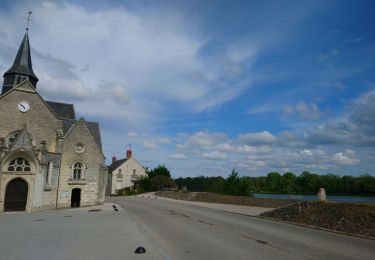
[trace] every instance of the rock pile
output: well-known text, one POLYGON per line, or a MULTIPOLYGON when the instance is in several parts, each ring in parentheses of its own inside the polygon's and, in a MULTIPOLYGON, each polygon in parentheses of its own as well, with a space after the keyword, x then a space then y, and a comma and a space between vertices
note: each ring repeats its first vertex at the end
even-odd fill
POLYGON ((361 204, 338 203, 324 202, 302 202, 296 204, 276 209, 269 212, 262 213, 261 216, 272 218, 280 220, 298 223, 349 233, 373 237, 375 238, 375 205, 361 204))

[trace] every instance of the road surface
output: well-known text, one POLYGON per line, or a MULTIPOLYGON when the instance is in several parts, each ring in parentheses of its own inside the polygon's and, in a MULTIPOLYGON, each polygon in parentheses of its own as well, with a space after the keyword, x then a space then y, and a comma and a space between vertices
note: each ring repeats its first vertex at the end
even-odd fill
POLYGON ((158 245, 170 259, 375 259, 375 241, 318 230, 251 217, 184 204, 180 202, 151 198, 121 197, 112 197, 107 200, 120 204, 125 210, 138 224, 153 243, 158 245))
POLYGON ((124 210, 114 211, 111 204, 105 205, 71 209, 53 210, 33 213, 19 212, 12 212, 0 214, 0 260, 73 260, 134 259, 145 260, 150 259, 157 260, 161 260, 166 258, 162 251, 149 240, 130 216, 124 210), (147 247, 147 253, 139 255, 135 254, 135 249, 140 246, 147 247))

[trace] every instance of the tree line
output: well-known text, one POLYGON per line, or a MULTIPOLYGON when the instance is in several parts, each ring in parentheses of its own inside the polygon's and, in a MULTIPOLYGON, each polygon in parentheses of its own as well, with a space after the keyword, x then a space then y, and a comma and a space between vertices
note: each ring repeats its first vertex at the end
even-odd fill
POLYGON ((232 195, 244 195, 248 196, 257 193, 292 194, 316 194, 319 188, 323 187, 328 194, 347 195, 375 195, 375 177, 371 176, 367 174, 359 176, 342 176, 331 174, 321 175, 306 171, 299 175, 289 172, 282 174, 275 172, 269 172, 266 176, 254 177, 245 176, 239 177, 238 172, 234 169, 227 178, 219 177, 204 177, 206 176, 178 178, 174 180, 176 184, 182 190, 185 186, 188 191, 205 192, 211 192, 232 195))

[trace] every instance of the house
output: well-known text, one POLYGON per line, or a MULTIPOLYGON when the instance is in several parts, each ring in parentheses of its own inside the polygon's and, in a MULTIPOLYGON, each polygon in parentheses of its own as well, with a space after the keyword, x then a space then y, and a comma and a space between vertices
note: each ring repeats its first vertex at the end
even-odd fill
POLYGON ((0 98, 0 212, 7 211, 25 211, 29 212, 50 209, 85 206, 100 204, 104 202, 107 175, 101 140, 99 123, 87 121, 83 118, 77 119, 75 113, 74 105, 46 100, 38 93, 37 86, 38 79, 32 68, 31 51, 29 40, 27 29, 13 64, 4 74, 4 81, 0 98))
POLYGON ((133 188, 135 183, 143 177, 147 177, 148 176, 143 166, 136 161, 132 155, 132 151, 130 147, 126 152, 126 157, 122 159, 118 160, 114 155, 112 159, 112 164, 108 166, 108 176, 107 191, 107 195, 116 195, 117 191, 125 188, 133 188))

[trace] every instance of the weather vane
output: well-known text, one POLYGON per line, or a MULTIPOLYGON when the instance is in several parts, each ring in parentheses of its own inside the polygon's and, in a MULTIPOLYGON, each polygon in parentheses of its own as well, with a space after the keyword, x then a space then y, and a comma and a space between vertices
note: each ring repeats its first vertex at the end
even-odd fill
POLYGON ((27 20, 27 24, 26 31, 30 30, 29 29, 29 25, 30 21, 33 21, 30 17, 32 13, 32 11, 29 11, 28 14, 28 16, 26 20, 27 20))

